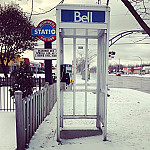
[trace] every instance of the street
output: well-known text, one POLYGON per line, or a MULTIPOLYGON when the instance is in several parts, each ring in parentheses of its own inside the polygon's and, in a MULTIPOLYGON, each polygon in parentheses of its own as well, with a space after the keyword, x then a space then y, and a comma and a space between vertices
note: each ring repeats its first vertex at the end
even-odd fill
POLYGON ((150 94, 150 77, 134 76, 123 76, 109 75, 108 78, 108 87, 111 88, 127 88, 136 90, 148 93, 150 94))

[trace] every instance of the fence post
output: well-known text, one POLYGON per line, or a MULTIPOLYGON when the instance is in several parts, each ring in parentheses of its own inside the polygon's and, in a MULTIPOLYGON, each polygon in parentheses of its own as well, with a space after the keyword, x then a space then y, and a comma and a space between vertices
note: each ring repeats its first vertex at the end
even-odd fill
POLYGON ((46 82, 44 88, 45 92, 44 105, 44 119, 46 117, 47 113, 47 102, 48 96, 47 98, 48 95, 47 94, 49 83, 50 82, 46 82))
POLYGON ((41 90, 41 77, 39 77, 39 90, 41 90))
POLYGON ((17 145, 17 150, 23 150, 25 148, 25 144, 24 131, 24 112, 23 108, 24 108, 23 104, 22 93, 21 91, 17 91, 15 92, 15 96, 16 112, 16 129, 17 145))
POLYGON ((55 82, 54 87, 54 97, 56 103, 57 100, 57 84, 55 82))
POLYGON ((2 105, 1 98, 2 100, 1 95, 2 95, 1 90, 2 85, 1 81, 2 83, 2 78, 0 76, 0 111, 2 109, 2 105))

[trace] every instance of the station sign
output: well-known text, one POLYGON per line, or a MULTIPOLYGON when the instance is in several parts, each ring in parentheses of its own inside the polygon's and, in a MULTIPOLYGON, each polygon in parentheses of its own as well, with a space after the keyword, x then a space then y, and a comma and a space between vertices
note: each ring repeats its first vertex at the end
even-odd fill
POLYGON ((82 23, 104 23, 105 21, 105 11, 97 11, 81 10, 61 10, 61 21, 64 22, 82 23))
POLYGON ((31 35, 36 36, 38 36, 39 39, 46 42, 51 42, 55 40, 56 40, 56 23, 54 21, 50 20, 44 20, 40 22, 36 28, 32 28, 31 31, 31 35))
POLYGON ((36 48, 35 50, 34 48, 33 55, 35 60, 56 60, 57 58, 57 50, 55 49, 48 49, 40 48, 36 48))

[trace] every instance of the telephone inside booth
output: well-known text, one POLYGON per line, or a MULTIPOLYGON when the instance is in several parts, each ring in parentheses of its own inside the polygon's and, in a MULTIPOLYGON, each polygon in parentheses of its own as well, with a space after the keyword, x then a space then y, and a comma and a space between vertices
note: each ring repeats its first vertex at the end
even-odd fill
POLYGON ((66 90, 72 90, 72 65, 68 64, 62 64, 60 68, 60 78, 61 86, 61 90, 65 91, 66 90))

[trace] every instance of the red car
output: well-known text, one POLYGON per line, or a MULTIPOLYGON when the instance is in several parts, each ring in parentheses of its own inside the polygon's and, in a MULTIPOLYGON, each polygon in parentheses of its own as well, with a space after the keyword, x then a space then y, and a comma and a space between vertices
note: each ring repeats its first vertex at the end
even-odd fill
POLYGON ((121 74, 122 73, 118 72, 117 71, 116 76, 121 76, 121 74))

